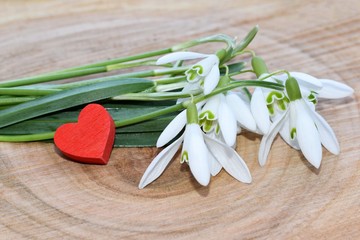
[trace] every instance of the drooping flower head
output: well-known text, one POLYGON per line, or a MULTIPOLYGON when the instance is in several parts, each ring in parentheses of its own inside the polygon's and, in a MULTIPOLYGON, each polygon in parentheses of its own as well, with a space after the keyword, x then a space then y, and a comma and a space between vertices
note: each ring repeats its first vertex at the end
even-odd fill
POLYGON ((204 92, 205 96, 214 90, 218 83, 220 78, 219 63, 220 62, 219 57, 215 54, 204 54, 193 52, 174 52, 176 53, 171 53, 164 56, 158 59, 157 62, 158 65, 164 64, 177 61, 190 60, 202 58, 202 60, 192 65, 185 73, 188 82, 191 83, 199 82, 203 82, 204 92))
POLYGON ((332 153, 335 154, 339 154, 340 148, 336 137, 333 131, 325 119, 320 116, 310 104, 303 99, 299 84, 295 78, 291 77, 285 81, 286 93, 290 102, 288 108, 274 120, 270 127, 269 132, 263 136, 260 146, 259 153, 259 162, 262 167, 266 163, 272 142, 279 131, 281 131, 283 138, 290 144, 302 151, 305 157, 314 167, 319 168, 322 157, 322 145, 332 153))
POLYGON ((228 92, 216 95, 207 100, 207 101, 201 110, 199 115, 200 123, 206 133, 210 133, 213 132, 229 146, 234 147, 236 143, 236 136, 242 126, 251 131, 256 131, 256 124, 250 111, 249 103, 244 100, 238 95, 242 93, 228 92))
MULTIPOLYGON (((286 110, 288 102, 288 98, 285 96, 284 92, 258 87, 254 91, 251 98, 250 107, 256 123, 258 127, 260 133, 264 134, 268 133, 271 123, 271 117, 275 115, 279 112, 286 110)), ((263 59, 259 57, 252 57, 252 65, 254 70, 256 74, 259 79, 263 79, 263 81, 275 83, 277 82, 274 78, 268 77, 269 75, 267 67, 263 59)))
MULTIPOLYGON (((259 57, 253 57, 252 62, 252 66, 258 78, 264 81, 282 83, 284 86, 290 74, 298 83, 301 95, 305 102, 310 102, 316 105, 318 98, 335 99, 346 97, 351 95, 354 90, 345 84, 333 80, 323 79, 319 79, 305 73, 297 72, 289 72, 289 74, 283 74, 270 77, 265 63, 263 59, 259 57)), ((269 132, 271 122, 277 118, 286 110, 289 103, 289 100, 285 92, 284 92, 257 87, 254 91, 251 100, 251 110, 261 133, 266 134, 269 132)))
POLYGON ((174 156, 183 142, 181 156, 181 163, 187 163, 193 175, 199 184, 206 186, 209 184, 210 176, 214 176, 223 168, 232 176, 241 182, 250 183, 252 180, 249 170, 245 163, 235 150, 225 144, 210 137, 203 133, 198 123, 198 112, 195 104, 190 103, 186 110, 182 111, 164 130, 158 140, 157 146, 162 146, 175 137, 182 129, 185 125, 185 131, 179 138, 169 145, 154 159, 146 170, 139 184, 139 188, 142 189, 160 176, 174 156))

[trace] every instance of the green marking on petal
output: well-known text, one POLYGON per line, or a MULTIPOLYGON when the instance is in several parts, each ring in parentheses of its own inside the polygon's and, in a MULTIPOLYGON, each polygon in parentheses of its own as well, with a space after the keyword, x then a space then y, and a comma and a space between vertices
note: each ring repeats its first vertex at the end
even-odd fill
POLYGON ((220 126, 217 122, 217 124, 215 128, 215 133, 218 135, 220 132, 220 126))
POLYGON ((280 100, 284 98, 284 94, 280 92, 276 91, 273 91, 269 93, 266 99, 267 104, 271 104, 274 103, 275 100, 280 100))
POLYGON ((191 68, 195 71, 197 71, 195 72, 199 75, 203 74, 203 67, 200 65, 195 65, 191 68))
POLYGON ((272 104, 268 104, 270 105, 267 105, 268 110, 270 115, 273 116, 275 114, 274 105, 272 104))
POLYGON ((291 139, 294 139, 296 135, 296 128, 292 128, 290 132, 290 135, 291 139))
POLYGON ((277 91, 272 91, 267 95, 266 100, 267 105, 269 113, 273 116, 275 113, 275 105, 281 111, 287 110, 286 109, 289 101, 288 99, 284 94, 284 93, 277 91))
POLYGON ((204 119, 206 118, 208 120, 215 120, 215 118, 216 118, 214 113, 212 111, 208 110, 203 112, 199 115, 199 119, 204 119))
POLYGON ((214 123, 214 121, 206 119, 205 117, 204 119, 200 120, 200 126, 202 126, 204 132, 208 132, 212 131, 214 123))
POLYGON ((286 110, 287 106, 287 102, 285 100, 281 100, 277 102, 277 105, 279 109, 283 111, 286 110))
POLYGON ((187 75, 187 80, 190 82, 197 81, 199 78, 199 74, 200 76, 203 72, 203 67, 200 65, 195 65, 193 66, 185 72, 186 77, 187 75))
POLYGON ((188 163, 189 161, 188 152, 187 151, 183 151, 182 154, 180 162, 182 165, 184 162, 188 163))
POLYGON ((308 100, 314 104, 315 106, 317 103, 316 93, 312 91, 311 92, 309 96, 308 95, 308 100))
POLYGON ((203 127, 203 130, 206 132, 210 132, 213 128, 213 121, 206 121, 203 127))

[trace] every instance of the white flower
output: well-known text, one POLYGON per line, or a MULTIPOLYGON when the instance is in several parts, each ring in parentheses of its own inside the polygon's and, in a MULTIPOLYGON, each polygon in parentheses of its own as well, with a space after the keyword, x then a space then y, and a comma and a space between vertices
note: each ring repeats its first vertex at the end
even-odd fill
POLYGON ((209 152, 205 144, 203 136, 203 132, 201 130, 199 125, 195 123, 187 124, 185 129, 183 147, 181 157, 181 162, 184 163, 184 162, 188 163, 191 171, 195 178, 201 185, 205 186, 209 185, 210 177, 209 152))
MULTIPOLYGON (((259 129, 260 133, 264 134, 268 133, 270 127, 271 121, 271 116, 277 115, 275 113, 281 112, 285 110, 287 106, 287 99, 284 93, 279 91, 267 89, 265 88, 257 87, 254 91, 251 98, 250 106, 252 114, 259 129)), ((272 77, 268 77, 262 81, 277 83, 272 77)), ((269 74, 263 74, 259 78, 264 78, 269 74)))
MULTIPOLYGON (((287 108, 288 100, 285 94, 279 91, 272 91, 268 89, 258 87, 254 91, 251 100, 251 110, 257 125, 261 133, 266 134, 269 132, 271 122, 276 119, 278 114, 281 114, 287 108)), ((353 89, 345 84, 337 82, 333 80, 323 79, 318 79, 305 73, 297 72, 290 72, 290 75, 296 79, 300 87, 301 94, 305 100, 317 104, 317 98, 336 99, 350 96, 354 91, 353 89)), ((264 81, 272 82, 281 81, 284 85, 288 77, 287 73, 276 76, 267 78, 264 81)), ((259 79, 266 77, 267 73, 260 75, 259 79)), ((292 146, 296 148, 296 144, 293 142, 292 146)), ((285 138, 288 143, 292 142, 285 138)), ((282 134, 280 135, 284 136, 286 135, 282 134)))
POLYGON ((322 145, 333 154, 339 154, 340 148, 336 137, 333 131, 325 119, 315 112, 315 108, 311 107, 301 96, 300 90, 295 79, 291 77, 288 81, 293 85, 297 85, 297 89, 290 89, 290 87, 286 86, 287 94, 289 96, 290 102, 286 111, 280 115, 276 117, 271 125, 268 133, 264 135, 261 141, 259 152, 259 162, 262 167, 266 163, 269 151, 273 141, 278 132, 280 131, 284 139, 294 147, 301 150, 305 157, 314 167, 319 168, 322 157, 322 145))
POLYGON ((192 52, 176 52, 165 55, 157 60, 157 64, 160 65, 176 61, 197 59, 200 58, 204 58, 197 63, 193 65, 185 72, 188 82, 193 82, 204 81, 204 94, 206 95, 210 93, 214 90, 218 83, 220 78, 219 63, 219 58, 214 54, 204 54, 192 52))
POLYGON ((181 137, 180 137, 168 146, 154 159, 146 170, 139 184, 139 188, 142 189, 160 176, 174 156, 183 142, 181 158, 182 163, 188 163, 191 171, 196 180, 203 186, 208 186, 210 179, 210 175, 215 176, 223 167, 228 173, 241 182, 250 183, 252 179, 248 168, 245 163, 235 150, 223 143, 204 134, 197 123, 187 123, 185 109, 166 127, 157 142, 157 146, 162 146, 175 137, 182 129, 185 125, 185 131, 181 137))
POLYGON ((254 119, 250 111, 249 104, 236 94, 232 92, 229 92, 225 94, 219 94, 214 96, 207 100, 207 101, 200 112, 199 116, 200 122, 202 126, 204 131, 208 133, 214 131, 217 133, 221 132, 222 138, 228 146, 235 146, 237 133, 239 132, 238 125, 239 125, 248 129, 251 131, 256 131, 256 124, 254 119))
MULTIPOLYGON (((290 75, 298 81, 303 98, 304 96, 311 100, 312 98, 316 96, 320 98, 331 99, 337 99, 347 97, 353 94, 354 90, 349 86, 343 83, 338 82, 333 80, 325 79, 319 79, 312 76, 308 74, 299 72, 290 72, 290 75)), ((288 77, 286 74, 284 74, 274 77, 278 80, 285 82, 288 77)))

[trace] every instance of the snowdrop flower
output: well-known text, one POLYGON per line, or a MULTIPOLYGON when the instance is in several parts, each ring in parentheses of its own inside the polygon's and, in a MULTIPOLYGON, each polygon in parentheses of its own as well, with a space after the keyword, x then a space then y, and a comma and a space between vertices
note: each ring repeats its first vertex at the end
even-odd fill
POLYGON ((291 77, 285 82, 286 92, 290 102, 288 107, 281 116, 278 116, 271 125, 268 133, 264 135, 261 141, 259 152, 259 162, 262 167, 266 163, 269 151, 273 141, 278 132, 282 129, 284 129, 283 135, 287 134, 289 141, 294 141, 307 159, 314 167, 319 168, 322 157, 322 145, 333 154, 339 154, 340 150, 337 139, 333 131, 325 119, 318 114, 313 107, 310 107, 308 102, 302 97, 299 85, 296 79, 291 77))
POLYGON ((200 81, 203 81, 204 87, 204 94, 206 95, 213 91, 217 85, 219 81, 220 77, 219 64, 220 61, 218 56, 214 54, 204 54, 192 52, 176 52, 165 55, 157 60, 157 64, 160 65, 172 62, 184 60, 190 60, 202 58, 202 60, 195 64, 190 67, 185 73, 188 82, 192 83, 200 81))
POLYGON ((192 173, 195 178, 201 185, 206 186, 209 184, 210 176, 214 176, 220 171, 222 167, 231 175, 238 180, 245 183, 250 183, 252 180, 249 170, 245 163, 235 150, 203 133, 198 123, 198 113, 195 105, 190 103, 186 111, 181 112, 164 130, 157 142, 157 146, 161 146, 178 134, 185 125, 185 130, 184 134, 168 146, 154 159, 146 170, 139 184, 139 188, 142 189, 160 176, 183 143, 181 158, 181 163, 186 162, 189 166, 192 173), (176 126, 175 130, 172 128, 176 126))
MULTIPOLYGON (((337 99, 347 97, 353 94, 354 90, 346 84, 338 82, 333 80, 325 79, 319 79, 312 76, 308 74, 299 72, 290 72, 289 74, 297 80, 299 84, 302 96, 307 98, 314 103, 317 103, 316 97, 327 99, 337 99)), ((280 75, 275 77, 275 78, 285 83, 288 76, 285 74, 280 75)))
MULTIPOLYGON (((250 108, 252 113, 259 130, 258 132, 262 134, 267 134, 269 130, 271 122, 271 117, 275 116, 278 112, 282 112, 287 109, 288 100, 284 93, 280 91, 272 90, 265 88, 258 87, 254 89, 251 99, 250 108)), ((252 58, 252 61, 251 61, 253 69, 259 79, 263 79, 262 81, 277 83, 275 79, 271 77, 268 77, 269 75, 267 67, 263 59, 257 56, 252 58)))
MULTIPOLYGON (((271 121, 271 117, 275 116, 277 113, 285 111, 287 107, 288 103, 288 99, 283 92, 259 87, 256 87, 253 93, 250 104, 251 111, 254 117, 256 123, 259 129, 260 133, 264 134, 268 133, 270 127, 271 121)), ((271 77, 266 78, 265 77, 269 74, 264 73, 258 78, 265 78, 265 79, 263 81, 276 83, 276 81, 271 77)))
MULTIPOLYGON (((271 122, 278 118, 279 114, 286 110, 289 101, 287 97, 283 92, 271 90, 263 88, 256 88, 253 93, 251 101, 251 110, 255 120, 261 133, 266 134, 269 132, 271 122)), ((301 94, 305 100, 317 104, 317 98, 337 99, 349 96, 355 91, 345 84, 326 79, 318 79, 305 73, 297 72, 290 72, 289 74, 296 79, 299 85, 301 94)), ((285 86, 285 83, 288 78, 288 74, 282 74, 277 76, 265 78, 269 75, 265 62, 259 57, 253 57, 252 62, 253 68, 259 79, 264 79, 264 81, 273 82, 282 82, 285 86)), ((285 137, 285 139, 291 146, 297 148, 294 142, 285 137)), ((282 137, 285 136, 284 130, 280 130, 282 137)))
POLYGON ((251 131, 256 131, 256 124, 250 110, 249 104, 240 97, 235 93, 230 91, 224 94, 222 93, 214 96, 207 100, 205 104, 199 114, 200 124, 205 132, 208 133, 215 131, 217 135, 221 133, 221 137, 228 146, 235 146, 237 133, 239 132, 238 125, 239 125, 248 129, 251 131))

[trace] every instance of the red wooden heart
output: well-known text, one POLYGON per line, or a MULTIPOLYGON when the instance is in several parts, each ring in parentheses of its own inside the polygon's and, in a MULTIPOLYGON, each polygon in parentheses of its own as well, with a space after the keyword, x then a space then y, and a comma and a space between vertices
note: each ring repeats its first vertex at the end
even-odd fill
POLYGON ((54 138, 55 145, 64 155, 77 162, 93 164, 107 164, 109 160, 115 137, 115 125, 111 115, 107 112, 105 108, 98 104, 89 104, 79 113, 78 123, 70 123, 62 125, 56 130, 54 138))

